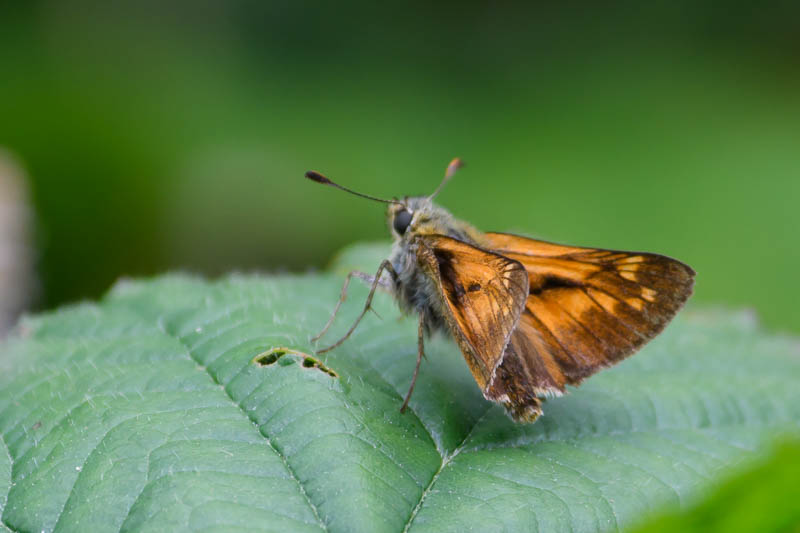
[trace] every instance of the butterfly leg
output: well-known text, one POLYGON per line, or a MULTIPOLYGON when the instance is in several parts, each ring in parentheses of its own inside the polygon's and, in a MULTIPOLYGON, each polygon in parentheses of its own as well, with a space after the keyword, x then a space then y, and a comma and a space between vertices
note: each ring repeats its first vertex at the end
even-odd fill
POLYGON ((363 272, 354 270, 348 273, 341 289, 340 297, 335 307, 333 312, 328 321, 320 332, 310 340, 315 342, 324 336, 333 323, 338 312, 341 306, 347 298, 347 292, 351 278, 354 276, 366 281, 371 284, 374 280, 372 276, 363 272))
POLYGON ((402 414, 407 407, 411 396, 413 392, 422 360, 425 356, 424 349, 424 314, 420 313, 419 317, 418 338, 418 355, 415 368, 410 386, 400 410, 402 414))
MULTIPOLYGON (((391 264, 388 260, 384 260, 381 264, 376 274, 372 279, 372 285, 363 310, 358 317, 355 322, 344 336, 332 345, 323 349, 317 351, 317 353, 324 353, 340 346, 343 342, 349 338, 365 315, 371 308, 371 303, 375 292, 379 285, 385 286, 385 282, 381 278, 382 273, 385 271, 389 273, 393 280, 397 278, 397 274, 391 264)), ((346 279, 339 302, 336 307, 333 315, 321 333, 312 340, 318 339, 327 331, 346 296, 346 292, 349 281, 352 276, 360 277, 369 275, 356 271, 349 273, 346 279)))

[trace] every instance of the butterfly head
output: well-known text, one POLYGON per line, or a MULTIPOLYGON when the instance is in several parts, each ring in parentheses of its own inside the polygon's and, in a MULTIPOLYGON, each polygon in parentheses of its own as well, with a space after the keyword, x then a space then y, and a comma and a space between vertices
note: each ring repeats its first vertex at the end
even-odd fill
POLYGON ((476 230, 467 224, 456 219, 446 210, 434 204, 433 200, 463 164, 460 158, 454 158, 447 167, 443 180, 431 195, 422 197, 407 197, 388 206, 387 219, 390 231, 396 242, 406 240, 418 235, 445 235, 464 240, 474 240, 476 230))
POLYGON ((447 235, 451 234, 464 224, 457 220, 445 209, 435 204, 429 196, 423 197, 407 197, 389 205, 387 209, 387 224, 391 234, 395 241, 409 240, 416 235, 440 234, 447 235))

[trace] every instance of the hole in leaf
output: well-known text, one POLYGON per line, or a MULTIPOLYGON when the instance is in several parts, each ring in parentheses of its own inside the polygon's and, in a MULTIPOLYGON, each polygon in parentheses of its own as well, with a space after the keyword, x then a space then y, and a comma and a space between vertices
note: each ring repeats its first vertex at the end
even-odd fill
POLYGON ((277 347, 268 350, 254 357, 252 362, 260 366, 269 366, 279 362, 279 366, 286 366, 294 364, 296 360, 301 360, 301 367, 308 369, 316 369, 334 378, 338 378, 338 374, 333 370, 315 358, 305 353, 287 348, 277 347), (289 355, 293 357, 283 357, 289 355))
POLYGON ((273 349, 258 355, 254 358, 253 362, 262 366, 268 366, 273 364, 288 352, 284 349, 280 348, 273 348, 273 349))

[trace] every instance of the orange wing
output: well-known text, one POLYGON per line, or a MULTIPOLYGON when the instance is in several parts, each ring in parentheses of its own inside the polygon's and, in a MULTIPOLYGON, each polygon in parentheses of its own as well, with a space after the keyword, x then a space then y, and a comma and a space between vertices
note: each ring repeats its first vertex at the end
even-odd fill
POLYGON ((536 396, 561 394, 566 384, 577 384, 586 377, 626 357, 660 332, 691 295, 695 273, 689 266, 662 255, 564 246, 507 234, 487 233, 485 245, 497 253, 522 264, 528 274, 529 292, 524 310, 493 379, 483 393, 486 397, 503 403, 514 418, 520 421, 532 421, 541 413, 536 396))
POLYGON ((528 276, 524 267, 517 261, 441 235, 426 235, 417 238, 417 259, 422 269, 435 283, 439 289, 443 305, 442 313, 469 366, 476 381, 483 390, 489 383, 523 311, 528 294, 528 276))

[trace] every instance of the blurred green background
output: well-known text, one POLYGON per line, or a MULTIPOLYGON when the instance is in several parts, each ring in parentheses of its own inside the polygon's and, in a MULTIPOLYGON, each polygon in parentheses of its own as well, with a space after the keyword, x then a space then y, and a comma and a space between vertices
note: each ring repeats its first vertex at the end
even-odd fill
POLYGON ((420 2, 177 1, 145 2, 28 1, 0 3, 0 145, 12 151, 28 172, 35 213, 41 308, 99 295, 119 276, 141 276, 176 268, 211 274, 232 270, 322 267, 338 248, 356 240, 386 238, 382 207, 302 180, 303 172, 312 167, 359 191, 384 196, 428 193, 436 186, 449 159, 460 155, 468 165, 438 198, 442 204, 480 228, 513 231, 576 244, 660 252, 685 260, 699 272, 695 301, 753 307, 773 329, 800 331, 798 298, 800 162, 800 2, 691 1, 598 3, 420 2))

